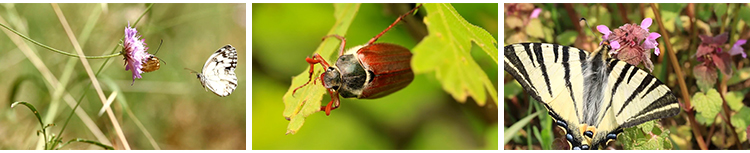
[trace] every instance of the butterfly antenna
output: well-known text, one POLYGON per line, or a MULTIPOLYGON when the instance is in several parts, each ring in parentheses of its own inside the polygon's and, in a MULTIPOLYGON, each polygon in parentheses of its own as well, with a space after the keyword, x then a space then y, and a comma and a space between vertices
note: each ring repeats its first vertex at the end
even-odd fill
POLYGON ((580 23, 578 24, 581 24, 581 28, 584 24, 591 32, 593 36, 594 35, 596 39, 596 33, 591 28, 588 23, 586 19, 585 18, 581 18, 579 21, 580 23))
POLYGON ((191 74, 192 73, 195 74, 200 73, 196 71, 188 68, 184 68, 185 70, 189 70, 191 74))

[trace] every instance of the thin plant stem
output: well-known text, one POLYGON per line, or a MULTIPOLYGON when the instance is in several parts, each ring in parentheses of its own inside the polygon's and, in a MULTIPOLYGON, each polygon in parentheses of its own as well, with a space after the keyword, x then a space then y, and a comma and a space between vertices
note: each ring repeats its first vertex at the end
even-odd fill
MULTIPOLYGON (((145 14, 150 11, 154 3, 150 3, 145 10, 134 23, 133 26, 134 27, 138 24, 145 14)), ((71 111, 58 135, 60 136, 67 126, 67 125, 72 117, 73 113, 73 111, 71 111)), ((96 73, 96 76, 98 76, 109 62, 111 58, 107 58, 102 64, 96 73)), ((89 92, 83 92, 83 93, 79 98, 75 106, 72 110, 76 110, 82 101, 82 100, 86 95, 89 92)), ((111 53, 115 53, 120 46, 116 45, 112 50, 111 53)), ((83 87, 90 87, 92 83, 93 82, 89 82, 89 84, 83 87)), ((124 39, 124 36, 120 39, 124 39)))
POLYGON ((126 109, 126 112, 128 116, 132 118, 134 122, 144 133, 144 134, 149 141, 152 146, 156 150, 161 150, 161 149, 155 141, 154 139, 150 133, 141 122, 134 114, 131 109, 126 109))
POLYGON ((683 74, 675 53, 671 44, 669 34, 666 30, 662 21, 659 10, 653 2, 650 5, 655 16, 657 22, 659 26, 659 30, 664 38, 664 42, 667 49, 667 53, 669 54, 669 58, 674 71, 677 76, 678 84, 680 87, 681 94, 684 104, 683 106, 688 114, 688 119, 692 127, 692 130, 695 136, 699 146, 703 150, 708 149, 699 130, 699 128, 694 116, 694 112, 691 108, 690 98, 684 78, 685 75, 683 74))
MULTIPOLYGON (((79 55, 85 55, 83 52, 81 47, 71 29, 63 13, 59 7, 56 3, 51 3, 52 7, 57 15, 73 46, 76 51, 79 55)), ((94 73, 85 57, 79 56, 83 66, 89 77, 93 83, 93 85, 97 92, 102 103, 106 103, 106 99, 97 79, 94 73)), ((115 130, 123 144, 123 146, 126 150, 130 150, 129 145, 119 124, 115 116, 110 108, 107 108, 107 113, 112 123, 115 130)))
MULTIPOLYGON (((54 52, 73 57, 79 57, 78 55, 70 53, 60 50, 53 48, 38 42, 32 39, 9 27, 4 24, 0 23, 0 26, 12 32, 26 40, 31 42, 43 48, 50 50, 54 52)), ((122 55, 118 52, 119 53, 109 55, 97 56, 85 56, 85 58, 92 59, 101 59, 114 57, 122 55)))
POLYGON ((722 113, 719 114, 725 122, 726 124, 729 128, 730 133, 736 138, 737 149, 742 150, 742 146, 740 141, 739 140, 739 136, 735 130, 734 125, 731 123, 730 118, 731 109, 728 106, 728 104, 725 98, 725 96, 727 92, 727 87, 726 83, 730 76, 723 76, 725 77, 720 80, 722 80, 719 86, 720 94, 721 99, 722 99, 722 113))
MULTIPOLYGON (((4 31, 5 33, 10 39, 27 58, 36 68, 43 77, 48 84, 51 89, 60 88, 56 85, 58 85, 58 81, 55 77, 42 61, 32 50, 29 44, 26 44, 19 36, 10 34, 8 31, 4 31)), ((73 102, 74 100, 70 94, 71 93, 65 93, 64 99, 69 106, 73 108, 81 120, 97 139, 102 142, 110 143, 108 139, 104 136, 103 132, 99 129, 86 112, 79 108, 77 109, 73 107, 73 102)), ((5 20, 0 15, 0 23, 7 24, 5 20)), ((40 144, 39 147, 43 147, 40 144)))

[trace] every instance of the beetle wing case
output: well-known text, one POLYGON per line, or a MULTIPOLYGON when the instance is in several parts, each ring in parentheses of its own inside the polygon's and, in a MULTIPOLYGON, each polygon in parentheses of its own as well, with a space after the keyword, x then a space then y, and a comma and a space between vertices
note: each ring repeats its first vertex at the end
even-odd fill
POLYGON ((415 77, 410 65, 412 54, 408 49, 398 45, 383 43, 376 43, 371 45, 365 46, 359 49, 356 54, 362 65, 367 71, 369 79, 368 79, 361 94, 358 98, 367 99, 373 99, 385 96, 404 88, 412 82, 415 77))

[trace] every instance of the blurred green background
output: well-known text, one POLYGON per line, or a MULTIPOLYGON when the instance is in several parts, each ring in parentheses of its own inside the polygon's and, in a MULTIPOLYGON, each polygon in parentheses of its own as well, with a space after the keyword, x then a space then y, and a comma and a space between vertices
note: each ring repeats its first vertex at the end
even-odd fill
MULTIPOLYGON (((246 143, 246 58, 246 4, 154 4, 136 27, 149 47, 148 52, 152 54, 157 50, 160 40, 165 41, 157 55, 163 62, 160 70, 144 74, 131 86, 131 71, 124 71, 123 56, 112 57, 98 77, 107 96, 114 91, 122 92, 111 106, 132 149, 156 149, 149 141, 154 141, 160 149, 246 149, 246 143), (235 46, 239 57, 236 72, 239 86, 229 97, 219 97, 203 88, 196 76, 183 68, 188 68, 199 71, 210 55, 226 43, 235 46), (130 115, 127 115, 125 103, 154 139, 149 139, 130 115)), ((40 129, 39 124, 31 112, 23 107, 9 108, 11 102, 25 101, 35 105, 45 120, 50 120, 56 125, 48 129, 55 134, 59 132, 71 109, 65 100, 53 102, 51 85, 42 77, 40 71, 8 36, 17 37, 4 29, 0 40, 0 116, 0 149, 37 149, 37 142, 41 137, 35 134, 40 129), (23 79, 14 98, 10 99, 14 83, 23 79)), ((133 24, 146 9, 148 4, 58 4, 86 54, 91 56, 108 55, 118 44, 128 23, 133 24)), ((0 15, 8 26, 39 42, 64 51, 75 53, 70 41, 50 4, 0 4, 0 15)), ((89 78, 77 57, 63 56, 25 41, 59 81, 70 58, 75 58, 75 64, 63 96, 68 95, 77 100, 83 93, 87 93, 80 106, 111 143, 118 149, 122 149, 122 144, 117 137, 110 121, 106 114, 101 117, 97 115, 102 103, 89 82, 89 78)), ((62 135, 65 141, 75 138, 98 140, 75 114, 62 135)), ((93 145, 82 143, 74 143, 62 149, 102 149, 93 145)), ((87 59, 95 73, 106 59, 87 59)))
MULTIPOLYGON (((335 22, 333 14, 334 8, 332 4, 252 4, 253 35, 252 100, 252 149, 498 149, 497 107, 493 101, 480 108, 472 99, 465 103, 458 103, 442 89, 434 74, 416 74, 413 82, 405 88, 388 96, 377 99, 360 100, 356 99, 342 99, 340 108, 335 110, 327 117, 322 111, 309 116, 300 130, 295 134, 285 135, 288 122, 282 115, 284 108, 282 97, 290 87, 291 77, 306 70, 307 64, 304 59, 316 49, 335 22)), ((414 4, 362 4, 351 26, 345 36, 347 40, 346 48, 363 44, 383 30, 400 16, 415 6, 414 4)), ((424 36, 427 30, 421 20, 427 12, 421 7, 415 19, 400 23, 380 38, 378 42, 394 43, 412 49, 424 36)), ((453 4, 456 10, 469 22, 485 29, 497 39, 498 4, 453 4)), ((498 65, 474 44, 472 55, 493 82, 497 89, 498 65)), ((337 57, 323 57, 331 64, 337 57)), ((323 103, 330 101, 330 96, 326 94, 323 99, 323 103)))

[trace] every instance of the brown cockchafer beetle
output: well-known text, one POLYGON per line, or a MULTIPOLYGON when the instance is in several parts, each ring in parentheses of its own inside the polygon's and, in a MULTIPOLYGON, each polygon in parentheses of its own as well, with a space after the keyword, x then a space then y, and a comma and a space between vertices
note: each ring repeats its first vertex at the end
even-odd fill
POLYGON ((344 47, 346 43, 345 38, 339 35, 329 35, 322 38, 334 37, 341 40, 338 59, 334 66, 330 65, 317 53, 311 57, 306 57, 306 62, 310 64, 310 78, 307 83, 295 89, 293 93, 297 90, 308 84, 312 79, 315 64, 321 64, 325 71, 319 77, 323 85, 331 97, 331 101, 325 106, 321 106, 321 111, 325 111, 326 115, 330 115, 330 111, 339 107, 339 95, 345 98, 370 99, 374 99, 389 95, 404 88, 410 84, 414 78, 414 74, 410 66, 412 54, 407 48, 398 45, 386 43, 374 43, 377 39, 394 26, 406 16, 412 13, 422 5, 420 4, 407 13, 401 16, 387 28, 370 40, 368 43, 351 48, 344 53, 344 47))

